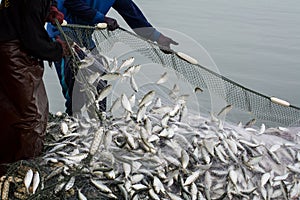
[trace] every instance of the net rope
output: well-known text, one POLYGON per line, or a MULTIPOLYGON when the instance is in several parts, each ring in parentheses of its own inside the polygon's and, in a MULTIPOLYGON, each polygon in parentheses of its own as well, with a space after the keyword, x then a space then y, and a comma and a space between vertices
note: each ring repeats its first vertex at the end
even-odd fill
POLYGON ((219 96, 235 108, 249 113, 253 115, 258 119, 278 123, 287 126, 291 125, 294 126, 300 124, 300 108, 293 105, 281 105, 280 103, 276 102, 270 97, 245 87, 209 69, 199 64, 194 64, 180 57, 177 52, 171 50, 172 54, 166 54, 161 51, 158 45, 122 28, 119 28, 114 31, 109 31, 105 29, 100 29, 90 26, 74 25, 68 24, 64 29, 64 33, 79 45, 89 48, 89 44, 83 39, 92 35, 97 49, 101 53, 109 52, 118 41, 125 44, 142 55, 150 59, 155 63, 168 67, 176 71, 180 77, 188 82, 192 85, 204 89, 209 89, 209 91, 219 96))

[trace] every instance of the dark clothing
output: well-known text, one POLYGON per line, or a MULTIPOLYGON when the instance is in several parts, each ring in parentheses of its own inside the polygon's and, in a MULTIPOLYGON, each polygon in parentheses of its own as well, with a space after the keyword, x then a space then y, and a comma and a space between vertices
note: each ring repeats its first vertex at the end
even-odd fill
POLYGON ((105 16, 111 7, 115 9, 119 13, 132 29, 146 27, 153 27, 147 20, 141 11, 137 6, 132 0, 109 0, 101 2, 93 0, 64 0, 64 6, 70 14, 70 20, 78 18, 72 21, 77 22, 82 19, 82 23, 87 23, 85 24, 93 25, 100 22, 103 22, 105 16))
POLYGON ((0 163, 4 163, 13 162, 22 159, 28 159, 39 155, 42 151, 48 114, 48 102, 42 78, 44 69, 36 59, 30 58, 26 52, 20 47, 20 42, 16 40, 4 43, 0 43, 0 58, 1 62, 0 85, 0 125, 1 129, 0 136, 0 163))
MULTIPOLYGON (((160 34, 148 21, 136 4, 131 0, 108 0, 104 1, 94 0, 58 0, 58 9, 64 13, 66 21, 71 24, 77 24, 94 25, 98 23, 104 22, 104 17, 112 6, 122 17, 131 28, 139 35, 145 38, 153 41, 157 41, 160 35, 160 34)), ((59 33, 52 25, 48 24, 47 29, 50 37, 55 38, 59 33)))
MULTIPOLYGON (((52 42, 44 28, 45 20, 50 8, 51 0, 9 0, 9 7, 0 9, 0 42, 3 42, 17 39, 21 41, 22 46, 30 55, 43 60, 48 60, 57 61, 61 59, 62 52, 62 48, 60 44, 56 42, 52 42)), ((5 2, 4 0, 1 2, 5 2)))
POLYGON ((44 69, 42 60, 57 61, 62 58, 62 48, 60 44, 52 42, 44 29, 44 23, 50 8, 51 1, 47 0, 7 0, 1 2, 10 2, 7 7, 1 5, 0 14, 0 59, 1 63, 0 72, 0 151, 0 163, 7 163, 17 161, 21 159, 29 159, 38 156, 42 152, 48 113, 48 101, 42 78, 44 69))

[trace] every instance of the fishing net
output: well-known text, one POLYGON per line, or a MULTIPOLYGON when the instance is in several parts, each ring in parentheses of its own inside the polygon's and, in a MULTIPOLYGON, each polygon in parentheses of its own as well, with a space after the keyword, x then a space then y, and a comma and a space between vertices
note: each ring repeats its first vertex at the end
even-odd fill
MULTIPOLYGON (((119 30, 113 33, 88 27, 83 28, 81 33, 78 27, 68 28, 63 32, 66 40, 72 40, 81 46, 80 50, 70 46, 74 51, 72 57, 74 70, 78 84, 78 91, 84 94, 77 97, 82 99, 84 111, 72 117, 59 113, 50 116, 43 155, 32 160, 20 161, 9 165, 5 176, 0 177, 0 195, 2 199, 133 199, 293 199, 300 198, 300 145, 300 128, 268 128, 263 126, 259 129, 238 127, 225 123, 216 117, 208 118, 189 112, 185 95, 176 88, 171 90, 162 86, 144 85, 139 95, 129 95, 125 91, 115 94, 114 103, 101 110, 99 103, 113 92, 111 79, 120 79, 123 86, 140 72, 140 66, 132 64, 131 58, 119 65, 97 56, 100 50, 104 52, 113 47, 113 41, 123 37, 134 39, 132 34, 119 30), (99 32, 99 36, 93 36, 95 43, 81 41, 82 34, 89 36, 99 32), (82 47, 95 44, 98 48, 90 51, 82 47), (105 46, 106 50, 102 50, 97 46, 106 42, 110 43, 105 46), (98 88, 101 80, 110 80, 98 88), (160 99, 167 92, 171 98, 160 99), (107 37, 108 41, 99 39, 107 37)), ((163 55, 157 46, 137 38, 136 45, 144 42, 137 51, 152 56, 160 63, 174 63, 175 68, 189 73, 194 68, 204 70, 202 76, 211 76, 219 79, 213 82, 226 81, 225 78, 201 67, 196 67, 174 54, 163 55), (180 65, 185 65, 186 69, 180 69, 180 65)), ((197 69, 192 76, 198 81, 192 83, 199 87, 208 86, 206 79, 199 78, 197 69)), ((131 86, 134 94, 138 94, 137 88, 131 86)), ((218 93, 223 93, 223 85, 218 93)))
POLYGON ((180 53, 172 51, 168 55, 161 51, 158 45, 150 41, 144 39, 124 29, 120 28, 114 31, 108 31, 105 29, 98 29, 94 27, 73 25, 68 25, 64 29, 65 34, 82 47, 93 48, 97 49, 97 51, 104 54, 110 51, 116 43, 122 43, 127 45, 133 50, 150 59, 154 62, 170 68, 176 71, 179 76, 195 87, 208 90, 211 95, 217 95, 235 108, 251 114, 254 118, 266 121, 273 122, 287 126, 296 126, 300 124, 300 108, 292 105, 287 102, 277 98, 264 95, 243 86, 197 63, 197 61, 192 58, 187 58, 179 52, 180 53), (90 38, 92 34, 93 42, 87 42, 86 38, 90 38))

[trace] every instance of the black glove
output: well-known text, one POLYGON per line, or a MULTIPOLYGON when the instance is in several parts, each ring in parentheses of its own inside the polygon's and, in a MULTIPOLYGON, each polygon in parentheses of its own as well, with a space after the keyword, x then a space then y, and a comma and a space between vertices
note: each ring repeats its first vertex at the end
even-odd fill
POLYGON ((170 46, 171 44, 176 45, 178 45, 178 43, 170 38, 165 36, 162 34, 161 33, 157 41, 157 42, 161 50, 162 51, 167 54, 173 53, 172 52, 170 46))
POLYGON ((108 17, 104 17, 104 22, 107 24, 108 30, 112 31, 118 28, 119 26, 116 19, 115 19, 108 17))

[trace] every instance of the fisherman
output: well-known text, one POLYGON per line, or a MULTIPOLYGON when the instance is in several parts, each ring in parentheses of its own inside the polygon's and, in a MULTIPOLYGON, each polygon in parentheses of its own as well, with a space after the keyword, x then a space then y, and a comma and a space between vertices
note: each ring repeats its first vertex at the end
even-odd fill
MULTIPOLYGON (((165 53, 169 53, 170 45, 178 45, 178 43, 158 31, 150 24, 136 4, 131 0, 109 0, 105 1, 97 0, 58 0, 58 9, 65 14, 65 19, 68 23, 73 24, 93 25, 105 22, 108 26, 108 30, 112 31, 118 28, 119 26, 116 20, 106 16, 106 15, 111 7, 115 9, 135 32, 142 37, 158 43, 158 44, 165 53)), ((69 64, 71 63, 65 58, 60 62, 55 63, 56 69, 62 89, 63 94, 66 100, 66 113, 72 116, 72 95, 75 78, 73 71, 69 64)), ((49 24, 47 26, 47 30, 51 38, 56 38, 59 33, 53 25, 49 24)), ((91 51, 95 46, 90 35, 84 45, 91 51)), ((102 106, 102 110, 105 110, 105 106, 102 106)), ((106 104, 103 101, 100 103, 106 104)))
POLYGON ((50 0, 2 0, 0 7, 0 59, 1 63, 0 74, 0 153, 0 174, 3 174, 4 164, 14 162, 20 160, 31 159, 41 154, 43 148, 43 144, 48 116, 48 101, 42 78, 44 69, 43 60, 54 61, 58 61, 62 59, 63 55, 67 53, 66 43, 61 41, 52 42, 44 28, 45 20, 54 23, 55 17, 59 22, 63 22, 63 14, 57 10, 50 0))

